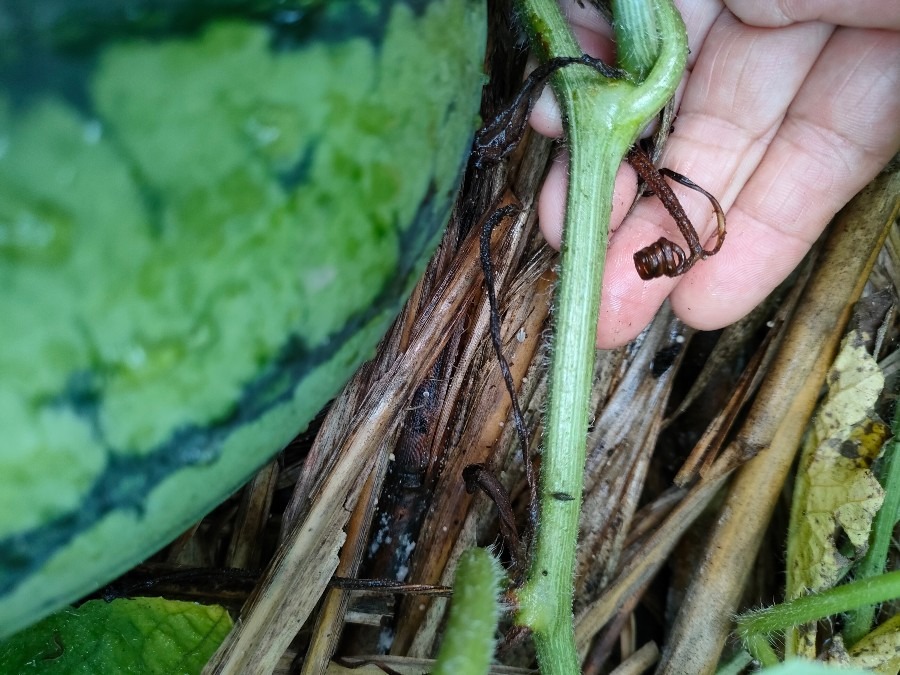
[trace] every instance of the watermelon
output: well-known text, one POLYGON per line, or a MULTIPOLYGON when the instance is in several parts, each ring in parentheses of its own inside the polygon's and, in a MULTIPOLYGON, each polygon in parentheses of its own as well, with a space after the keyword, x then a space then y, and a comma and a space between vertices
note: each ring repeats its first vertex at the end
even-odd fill
POLYGON ((184 1, 32 0, 0 6, 0 316, 3 323, 0 368, 0 637, 7 636, 112 579, 157 550, 233 492, 297 433, 373 351, 440 238, 477 124, 485 35, 485 11, 482 0, 184 1))

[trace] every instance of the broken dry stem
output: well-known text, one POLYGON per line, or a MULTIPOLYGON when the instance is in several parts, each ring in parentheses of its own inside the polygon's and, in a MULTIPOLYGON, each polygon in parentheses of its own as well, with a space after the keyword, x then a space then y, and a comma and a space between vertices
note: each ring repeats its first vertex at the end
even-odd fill
POLYGON ((350 509, 364 485, 360 477, 368 474, 375 460, 375 455, 387 434, 395 427, 415 383, 423 379, 451 334, 450 328, 458 319, 463 309, 471 304, 480 280, 477 259, 477 239, 471 238, 464 244, 444 282, 414 328, 410 346, 389 368, 369 392, 361 407, 366 413, 353 421, 340 456, 317 491, 312 506, 292 527, 253 595, 243 610, 239 621, 204 669, 206 675, 233 673, 263 675, 274 672, 277 662, 315 607, 338 564, 338 552, 345 539, 344 528, 350 516, 350 509))

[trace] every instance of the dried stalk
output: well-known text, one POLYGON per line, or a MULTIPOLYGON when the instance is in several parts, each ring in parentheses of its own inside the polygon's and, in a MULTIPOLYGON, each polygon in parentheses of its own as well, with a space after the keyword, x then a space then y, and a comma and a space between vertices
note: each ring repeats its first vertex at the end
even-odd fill
MULTIPOLYGON (((589 604, 576 618, 576 640, 580 653, 585 654, 592 640, 626 603, 634 601, 635 595, 640 595, 667 560, 673 549, 690 526, 704 511, 725 483, 731 472, 749 457, 741 454, 737 459, 733 452, 725 454, 714 463, 701 481, 692 487, 680 502, 674 505, 659 526, 645 537, 631 544, 614 579, 598 598, 589 604)), ((759 348, 763 352, 753 359, 767 361, 780 344, 786 322, 798 302, 803 283, 795 287, 782 307, 771 337, 759 348)), ((727 431, 725 417, 733 420, 737 413, 738 403, 745 400, 745 391, 737 390, 733 398, 710 424, 711 428, 727 431)), ((745 424, 728 448, 746 448, 754 430, 754 426, 745 424)), ((670 495, 663 495, 660 499, 667 507, 678 491, 670 495)), ((790 377, 790 373, 779 376, 773 373, 773 377, 790 377)))
MULTIPOLYGON (((415 384, 425 376, 451 333, 450 329, 478 289, 480 279, 477 261, 477 238, 470 237, 457 257, 452 273, 442 286, 436 299, 419 318, 409 347, 368 393, 363 409, 369 414, 356 420, 348 432, 345 445, 304 519, 294 525, 234 629, 205 669, 206 673, 270 674, 281 655, 314 608, 338 564, 337 552, 345 538, 343 529, 373 463, 375 453, 400 418, 400 413, 415 384)), ((498 239, 506 232, 502 225, 496 232, 498 239)))
POLYGON ((278 480, 279 468, 277 460, 272 460, 255 475, 242 494, 241 503, 235 521, 235 527, 226 558, 226 566, 230 568, 251 569, 259 569, 261 561, 261 553, 258 543, 261 539, 271 506, 274 490, 278 480))
POLYGON ((747 424, 752 429, 736 452, 759 454, 742 469, 730 491, 695 577, 681 608, 658 672, 662 674, 714 673, 749 571, 756 557, 757 550, 815 404, 827 369, 832 361, 854 303, 861 292, 889 229, 900 211, 900 170, 877 178, 841 212, 828 239, 816 272, 792 321, 780 355, 753 408, 747 424))

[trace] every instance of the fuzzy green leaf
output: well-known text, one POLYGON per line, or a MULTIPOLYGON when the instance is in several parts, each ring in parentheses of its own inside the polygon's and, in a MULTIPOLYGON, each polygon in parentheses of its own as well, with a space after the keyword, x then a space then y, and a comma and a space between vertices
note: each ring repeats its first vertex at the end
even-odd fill
POLYGON ((772 668, 765 669, 763 672, 767 675, 872 675, 867 671, 851 668, 851 669, 798 659, 789 661, 772 668))

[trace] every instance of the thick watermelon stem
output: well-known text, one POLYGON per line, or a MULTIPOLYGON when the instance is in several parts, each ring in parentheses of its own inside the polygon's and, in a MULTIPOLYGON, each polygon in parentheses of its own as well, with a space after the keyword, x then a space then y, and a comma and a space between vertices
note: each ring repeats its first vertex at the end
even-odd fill
MULTIPOLYGON (((571 157, 567 210, 564 229, 560 278, 557 290, 554 341, 551 365, 550 401, 547 413, 539 492, 539 520, 527 580, 519 592, 518 624, 532 629, 542 674, 579 673, 580 663, 572 616, 574 563, 580 512, 589 406, 601 288, 615 177, 620 163, 642 129, 672 97, 684 71, 688 49, 684 24, 670 0, 614 2, 615 33, 628 58, 617 65, 629 73, 630 79, 612 79, 584 65, 573 65, 556 72, 551 81, 563 114, 566 138, 571 157), (650 41, 650 48, 634 48, 640 41, 650 41), (560 499, 561 493, 575 499, 560 499)), ((555 0, 520 0, 521 11, 532 37, 532 47, 543 61, 582 54, 555 0)))

